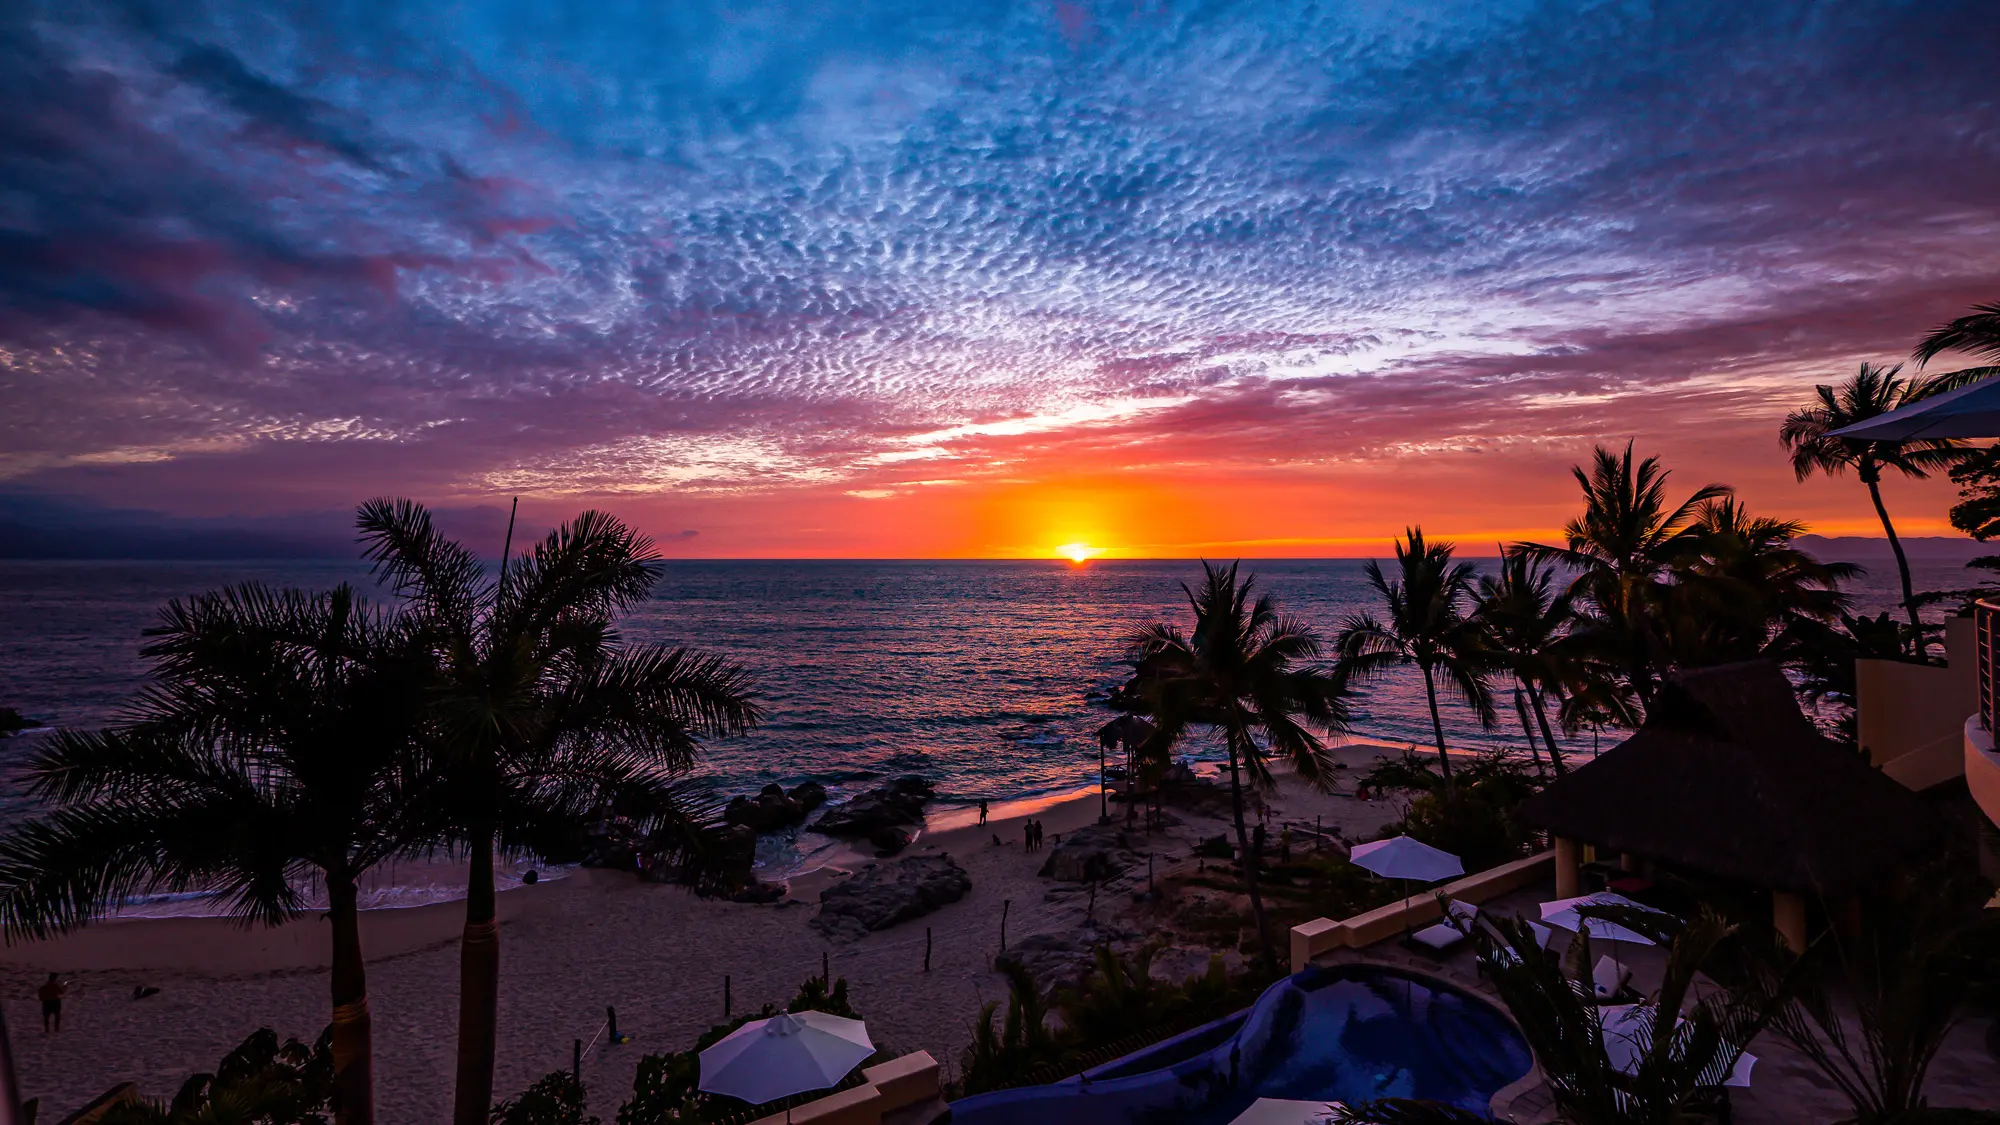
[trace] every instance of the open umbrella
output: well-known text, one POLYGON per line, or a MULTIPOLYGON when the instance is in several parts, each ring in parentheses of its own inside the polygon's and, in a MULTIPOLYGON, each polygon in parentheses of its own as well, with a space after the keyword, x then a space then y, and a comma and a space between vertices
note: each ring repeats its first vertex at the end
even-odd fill
MULTIPOLYGON (((1624 1074, 1636 1073, 1643 1056, 1650 1046, 1654 1019, 1649 1009, 1641 1005, 1607 1005, 1598 1009, 1606 1056, 1615 1069, 1624 1074)), ((1723 1084, 1729 1086, 1750 1087, 1752 1069, 1758 1060, 1754 1055, 1744 1052, 1739 1055, 1723 1084)), ((1676 1020, 1676 1030, 1686 1019, 1682 1017, 1676 1020)))
POLYGON ((700 1054, 700 1090, 759 1104, 811 1090, 834 1086, 875 1050, 862 1021, 807 1010, 749 1022, 700 1054))
MULTIPOLYGON (((1427 884, 1464 873, 1459 857, 1406 836, 1398 836, 1357 846, 1350 851, 1349 861, 1379 876, 1427 884)), ((1409 906, 1405 900, 1405 928, 1407 933, 1409 906)))
POLYGON ((2000 437, 2000 378, 1991 378, 1951 391, 1938 394, 1864 421, 1831 432, 1829 436, 1855 440, 1890 441, 1898 442, 1923 439, 2000 437))
POLYGON ((1543 903, 1540 907, 1542 920, 1550 926, 1571 931, 1587 930, 1592 939, 1614 941, 1628 941, 1643 944, 1655 944, 1651 938, 1604 918, 1585 918, 1579 912, 1587 906, 1614 906, 1655 913, 1659 912, 1611 891, 1593 894, 1543 903))

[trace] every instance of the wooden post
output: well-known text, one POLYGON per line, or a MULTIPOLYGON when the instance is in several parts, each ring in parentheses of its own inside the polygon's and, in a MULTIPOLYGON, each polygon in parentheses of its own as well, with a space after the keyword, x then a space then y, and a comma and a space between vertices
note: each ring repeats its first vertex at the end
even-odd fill
POLYGON ((923 967, 923 972, 929 973, 931 966, 932 938, 932 932, 931 927, 926 926, 926 940, 923 967))
POLYGON ((1100 812, 1099 824, 1109 824, 1106 788, 1106 778, 1105 747, 1102 739, 1100 739, 1100 812))
POLYGON ((725 1019, 730 1018, 732 1005, 731 986, 731 976, 725 973, 723 993, 723 1014, 725 1019))
POLYGON ((822 981, 823 985, 829 988, 831 983, 830 976, 830 960, 828 951, 823 950, 822 955, 822 981))
POLYGON ((579 1038, 573 1040, 573 1076, 579 1083, 581 1080, 581 1057, 583 1045, 583 1041, 579 1038))
POLYGON ((612 1044, 617 1044, 620 1038, 616 1020, 615 1007, 607 1006, 608 1041, 612 1044))
POLYGON ((1806 947, 1806 904, 1801 896, 1787 892, 1773 892, 1773 917, 1774 927, 1788 948, 1795 953, 1803 953, 1806 947))
POLYGON ((1556 894, 1559 899, 1575 897, 1580 894, 1580 876, 1579 849, 1576 841, 1566 838, 1558 837, 1554 839, 1556 894))
POLYGON ((1321 850, 1323 841, 1323 832, 1321 824, 1321 816, 1316 813, 1315 820, 1315 833, 1314 850, 1316 853, 1321 850))
POLYGON ((1154 892, 1156 889, 1154 878, 1154 854, 1149 852, 1148 857, 1148 887, 1149 893, 1154 892))
POLYGON ((1003 911, 1000 926, 1000 952, 1004 953, 1006 949, 1006 924, 1008 912, 1011 905, 1011 899, 1003 899, 1003 911))

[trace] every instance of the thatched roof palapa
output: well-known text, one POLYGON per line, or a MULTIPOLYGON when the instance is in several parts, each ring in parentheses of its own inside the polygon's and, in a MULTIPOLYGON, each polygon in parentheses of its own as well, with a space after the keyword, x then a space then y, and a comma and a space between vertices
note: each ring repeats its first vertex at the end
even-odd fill
POLYGON ((1864 758, 1825 739, 1800 709, 1789 683, 1775 663, 1760 661, 1683 672, 1663 684, 1641 729, 1620 744, 1554 782, 1519 808, 1524 820, 1561 837, 1775 890, 1837 897, 1875 885, 1940 843, 1943 827, 1926 801, 1870 766, 1864 758))

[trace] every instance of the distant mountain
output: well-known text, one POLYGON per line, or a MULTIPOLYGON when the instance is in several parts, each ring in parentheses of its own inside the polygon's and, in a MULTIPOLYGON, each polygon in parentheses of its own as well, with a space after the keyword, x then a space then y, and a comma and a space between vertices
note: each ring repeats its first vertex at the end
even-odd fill
MULTIPOLYGON (((1796 540, 1797 545, 1819 558, 1853 562, 1890 561, 1895 557, 1887 539, 1879 537, 1805 535, 1796 540)), ((1904 537, 1899 540, 1911 561, 1962 564, 1979 556, 2000 554, 2000 543, 1983 543, 1964 537, 1904 537)))
POLYGON ((187 519, 151 512, 106 508, 37 495, 0 493, 0 559, 157 559, 188 560, 351 557, 355 553, 351 537, 338 517, 294 517, 283 519, 187 519))
MULTIPOLYGON (((299 558, 358 559, 351 510, 304 512, 274 516, 180 517, 152 511, 111 508, 65 497, 0 491, 0 559, 96 560, 115 559, 206 560, 299 558)), ((484 555, 497 556, 507 525, 507 509, 491 506, 432 509, 438 529, 484 555)), ((518 541, 530 541, 547 530, 524 520, 518 541)))

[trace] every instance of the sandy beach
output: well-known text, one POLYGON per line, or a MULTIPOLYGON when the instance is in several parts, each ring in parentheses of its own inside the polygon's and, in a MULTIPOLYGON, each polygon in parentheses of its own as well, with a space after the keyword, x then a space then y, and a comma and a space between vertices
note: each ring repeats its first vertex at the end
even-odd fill
MULTIPOLYGON (((1095 788, 1061 797, 993 804, 983 829, 973 808, 937 808, 908 855, 949 854, 969 871, 974 888, 966 898, 921 919, 847 943, 830 943, 808 926, 819 889, 842 875, 829 869, 796 878, 786 903, 762 906, 712 901, 612 872, 588 871, 525 890, 535 896, 504 927, 497 1091, 509 1095, 550 1071, 569 1067, 573 1040, 597 1037, 610 1004, 632 1043, 612 1047, 601 1035, 583 1062, 593 1111, 609 1119, 629 1091, 633 1070, 642 1054, 686 1049, 700 1032, 723 1018, 723 977, 729 976, 736 1013, 786 999, 828 959, 833 975, 845 977, 876 1041, 898 1050, 928 1049, 954 1074, 982 1002, 1005 995, 1004 981, 991 969, 1006 901, 1009 940, 1075 927, 1085 912, 1081 895, 1044 896, 1054 884, 1036 875, 1046 854, 1024 854, 1021 822, 1035 815, 1052 837, 1095 821, 1099 800, 1095 788), (931 972, 922 971, 926 925, 932 932, 931 972)), ((218 933, 227 922, 120 923, 116 937, 136 964, 190 965, 173 971, 102 967, 73 973, 60 1034, 41 1033, 34 990, 47 950, 0 950, 0 988, 26 1094, 41 1097, 52 1121, 121 1081, 135 1081, 147 1095, 169 1096, 190 1072, 207 1068, 259 1025, 309 1038, 328 1020, 327 975, 323 969, 242 970, 216 954, 239 935, 218 933), (160 988, 158 995, 133 1000, 139 985, 160 988)), ((386 1122, 429 1122, 449 1116, 457 993, 457 943, 447 935, 427 947, 385 956, 370 952, 369 981, 376 1038, 378 1101, 386 1122)), ((1351 797, 1353 772, 1400 746, 1355 742, 1336 752, 1347 768, 1331 795, 1283 778, 1271 803, 1270 828, 1322 824, 1351 838, 1367 837, 1401 812, 1396 801, 1360 802, 1351 797)), ((1152 837, 1154 854, 1185 863, 1192 841, 1224 830, 1219 818, 1176 811, 1181 823, 1152 837)), ((1097 907, 1101 916, 1131 907, 1108 896, 1097 907)))

